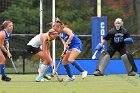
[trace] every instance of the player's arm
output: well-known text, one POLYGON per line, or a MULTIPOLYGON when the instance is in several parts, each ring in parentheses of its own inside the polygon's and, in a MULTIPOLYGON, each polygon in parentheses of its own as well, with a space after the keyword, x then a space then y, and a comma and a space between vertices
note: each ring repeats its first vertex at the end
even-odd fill
POLYGON ((48 55, 48 59, 49 57, 51 61, 48 62, 50 62, 52 67, 54 67, 54 63, 50 54, 50 49, 51 41, 48 41, 50 42, 46 43, 46 47, 45 51, 46 51, 48 55))
POLYGON ((3 46, 5 45, 1 45, 2 52, 3 51, 6 53, 8 53, 7 49, 3 46))
MULTIPOLYGON (((64 56, 66 49, 65 51, 65 46, 64 49, 61 55, 62 56, 64 56)), ((65 45, 65 41, 59 36, 63 44, 64 45, 65 45)))
POLYGON ((6 39, 5 44, 6 49, 9 49, 9 41, 7 40, 6 39))
POLYGON ((66 42, 62 39, 60 35, 59 36, 59 37, 61 40, 64 46, 65 43, 66 42))
POLYGON ((3 44, 1 47, 2 51, 4 51, 10 59, 11 55, 12 56, 10 52, 10 51, 7 50, 3 44))
POLYGON ((4 44, 3 46, 4 42, 5 36, 3 32, 1 32, 0 35, 0 47, 6 54, 8 52, 4 46, 4 44))
POLYGON ((133 39, 131 38, 129 32, 128 34, 128 30, 125 34, 124 43, 129 44, 133 43, 133 39))
POLYGON ((47 41, 47 36, 44 34, 43 33, 40 37, 42 44, 42 50, 45 54, 46 53, 47 47, 47 43, 46 39, 47 41))
MULTIPOLYGON (((59 37, 61 40, 63 44, 65 46, 65 44, 66 43, 61 37, 60 35, 59 37)), ((65 51, 65 48, 64 46, 64 49, 65 51)))
POLYGON ((109 40, 111 37, 110 31, 101 41, 95 48, 95 50, 96 50, 100 51, 103 47, 103 46, 107 40, 109 40))
POLYGON ((101 42, 96 46, 95 50, 96 50, 100 51, 103 47, 103 46, 106 41, 104 38, 102 41, 101 39, 101 42))
POLYGON ((4 47, 3 43, 4 44, 5 35, 2 31, 0 34, 0 47, 2 50, 3 51, 4 51, 10 59, 11 55, 9 51, 6 51, 8 50, 4 47))
POLYGON ((48 49, 49 49, 46 43, 47 37, 47 36, 43 34, 43 36, 42 34, 40 38, 42 42, 42 50, 45 55, 46 55, 48 62, 50 62, 53 68, 54 64, 53 61, 49 53, 47 52, 49 52, 48 49))
POLYGON ((104 39, 100 41, 102 42, 100 43, 102 47, 106 41, 105 39, 104 39))
POLYGON ((51 42, 47 42, 49 43, 46 43, 46 47, 47 46, 45 50, 47 51, 48 55, 50 55, 50 48, 51 42))
POLYGON ((70 43, 74 36, 75 35, 71 32, 73 31, 68 28, 64 28, 63 30, 67 35, 68 33, 69 37, 67 41, 65 43, 65 48, 67 48, 69 43, 70 43))

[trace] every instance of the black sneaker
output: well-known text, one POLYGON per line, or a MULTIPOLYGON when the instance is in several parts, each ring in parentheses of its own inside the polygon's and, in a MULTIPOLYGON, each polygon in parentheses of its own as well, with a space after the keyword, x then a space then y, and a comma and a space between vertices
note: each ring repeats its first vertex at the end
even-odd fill
POLYGON ((4 81, 11 81, 11 78, 10 78, 6 76, 2 76, 1 80, 4 81))
POLYGON ((128 76, 135 76, 137 73, 133 71, 130 71, 128 74, 128 76))
POLYGON ((92 74, 95 76, 104 76, 104 74, 103 74, 98 70, 97 70, 92 74))

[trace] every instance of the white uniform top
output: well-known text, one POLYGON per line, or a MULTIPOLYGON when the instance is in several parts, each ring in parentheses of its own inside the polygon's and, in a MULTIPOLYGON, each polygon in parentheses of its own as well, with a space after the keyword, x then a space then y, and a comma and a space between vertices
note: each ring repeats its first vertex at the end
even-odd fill
POLYGON ((33 47, 39 48, 42 44, 40 37, 41 34, 36 35, 34 38, 31 39, 27 45, 31 45, 33 47))

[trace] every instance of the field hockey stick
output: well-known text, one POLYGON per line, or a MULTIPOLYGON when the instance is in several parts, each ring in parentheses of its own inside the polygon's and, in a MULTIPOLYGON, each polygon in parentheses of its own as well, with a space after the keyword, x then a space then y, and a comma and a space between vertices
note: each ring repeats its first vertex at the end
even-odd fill
POLYGON ((136 49, 133 53, 132 51, 132 55, 133 55, 140 50, 140 48, 136 49))
POLYGON ((13 66, 16 73, 17 75, 18 73, 18 72, 13 61, 12 57, 10 57, 10 61, 11 61, 13 66))
POLYGON ((55 74, 57 78, 57 79, 59 82, 63 82, 63 78, 60 78, 60 77, 57 72, 55 74))
POLYGON ((63 81, 63 77, 61 80, 57 72, 58 68, 59 68, 64 56, 66 53, 68 49, 66 49, 63 53, 63 54, 60 59, 60 61, 59 61, 57 66, 56 67, 53 74, 52 73, 51 77, 54 77, 55 74, 59 82, 62 82, 63 81))
MULTIPOLYGON (((94 55, 93 53, 92 59, 96 59, 96 56, 99 51, 99 50, 95 50, 94 55)), ((100 51, 101 53, 104 52, 104 46, 103 44, 101 51, 100 51)))
POLYGON ((93 55, 92 58, 92 59, 96 59, 96 56, 98 52, 98 50, 96 50, 93 55))
MULTIPOLYGON (((60 78, 60 77, 57 72, 57 69, 59 68, 55 69, 54 73, 50 76, 53 77, 55 76, 53 75, 55 75, 58 81, 61 82, 63 81, 63 78, 60 78)), ((59 65, 60 67, 60 64, 56 65, 58 66, 59 65)))
POLYGON ((55 71, 54 69, 54 74, 55 74, 60 66, 61 63, 63 59, 65 54, 66 54, 67 50, 67 48, 63 53, 63 55, 62 55, 58 64, 56 67, 55 71))
POLYGON ((60 64, 59 62, 55 70, 54 69, 54 73, 49 76, 54 77, 54 74, 56 76, 58 81, 61 82, 63 81, 63 78, 60 78, 60 77, 57 72, 58 69, 60 65, 60 64))
MULTIPOLYGON (((10 58, 9 58, 14 68, 16 75, 18 72, 13 61, 12 55, 10 58)), ((10 52, 8 47, 7 50, 9 52, 10 52)))

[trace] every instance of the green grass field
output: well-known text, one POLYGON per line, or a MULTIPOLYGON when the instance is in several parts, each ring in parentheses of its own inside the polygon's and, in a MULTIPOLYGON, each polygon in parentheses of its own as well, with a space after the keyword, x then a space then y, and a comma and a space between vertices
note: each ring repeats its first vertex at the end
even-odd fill
MULTIPOLYGON (((28 75, 30 74, 25 75, 15 74, 16 75, 11 74, 7 75, 12 78, 12 81, 10 82, 6 82, 0 81, 0 93, 140 93, 140 77, 136 76, 135 77, 131 77, 126 75, 110 75, 106 76, 96 77, 92 75, 88 75, 88 77, 84 79, 81 78, 81 75, 76 75, 76 80, 72 82, 65 82, 59 83, 56 78, 53 78, 52 80, 44 82, 35 82, 36 74, 34 74, 28 75)), ((65 79, 67 77, 63 75, 62 77, 65 79)))

